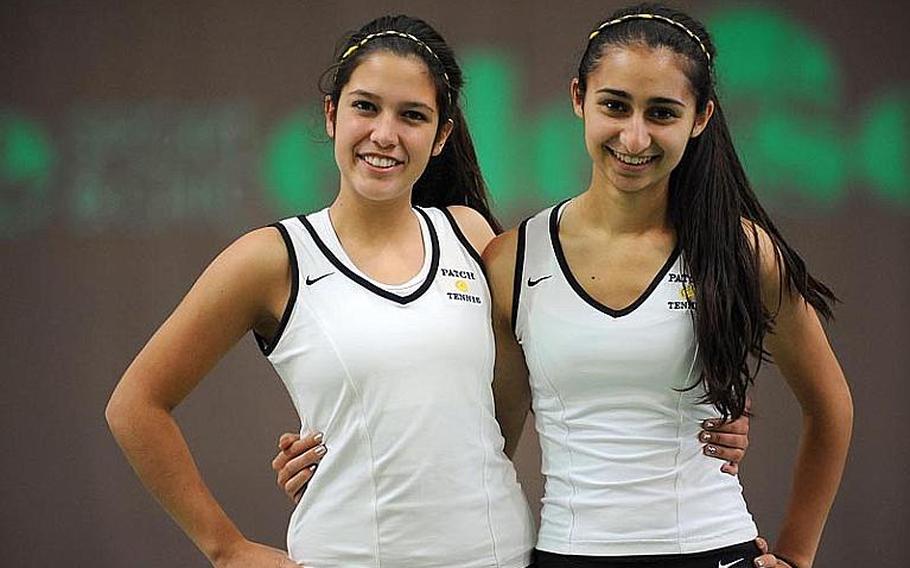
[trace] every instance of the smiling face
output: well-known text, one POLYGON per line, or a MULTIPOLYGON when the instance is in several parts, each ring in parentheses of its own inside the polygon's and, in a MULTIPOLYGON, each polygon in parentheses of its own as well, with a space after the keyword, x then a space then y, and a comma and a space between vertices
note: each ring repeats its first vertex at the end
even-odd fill
POLYGON ((406 57, 379 50, 364 58, 352 73, 346 85, 342 88, 337 107, 326 99, 326 131, 334 141, 335 158, 341 175, 341 194, 353 194, 371 201, 382 201, 409 198, 411 189, 426 167, 431 155, 439 155, 452 126, 448 121, 440 128, 435 86, 426 65, 417 57, 406 57))
POLYGON ((707 124, 713 111, 713 103, 709 101, 704 113, 697 113, 695 96, 683 69, 685 58, 669 49, 634 45, 630 46, 607 46, 594 70, 588 74, 586 93, 581 97, 577 79, 572 82, 573 104, 576 114, 584 120, 586 148, 593 161, 593 184, 624 193, 636 193, 651 188, 666 191, 670 174, 680 161, 690 138, 698 136, 707 124))

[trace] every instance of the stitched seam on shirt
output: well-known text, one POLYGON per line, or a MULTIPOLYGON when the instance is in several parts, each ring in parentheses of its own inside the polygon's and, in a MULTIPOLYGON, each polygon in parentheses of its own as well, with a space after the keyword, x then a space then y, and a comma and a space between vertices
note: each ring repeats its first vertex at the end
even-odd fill
POLYGON ((682 548, 681 543, 682 539, 680 518, 681 514, 680 510, 681 506, 679 493, 680 477, 680 466, 679 464, 682 447, 681 433, 683 421, 681 410, 683 397, 683 393, 678 393, 677 398, 677 406, 676 410, 677 416, 677 432, 676 430, 677 446, 674 458, 674 492, 676 521, 675 519, 677 537, 676 540, 676 545, 678 549, 678 553, 682 553, 682 548))
MULTIPOLYGON (((445 213, 440 210, 431 209, 427 211, 433 215, 433 221, 438 233, 448 231, 452 239, 445 242, 458 243, 453 249, 464 258, 466 264, 478 272, 487 292, 486 295, 487 319, 491 308, 491 293, 482 267, 465 248, 465 246, 455 233, 455 229, 445 217, 445 213)), ((497 552, 495 533, 493 529, 492 501, 487 481, 488 473, 488 465, 487 452, 481 452, 482 459, 481 466, 481 479, 486 503, 487 527, 490 537, 491 553, 496 567, 501 566, 497 552)), ((484 436, 483 423, 484 407, 478 404, 478 420, 479 430, 478 447, 484 447, 486 443, 484 436)), ((484 398, 483 389, 492 387, 481 380, 478 385, 479 391, 479 401, 484 398)), ((440 265, 447 249, 443 243, 444 239, 440 238, 440 265)), ((493 343, 492 329, 488 327, 487 337, 489 341, 493 343)), ((488 365, 492 366, 493 361, 488 361, 488 365)))
MULTIPOLYGON (((678 422, 676 435, 677 441, 677 448, 674 463, 675 473, 674 488, 676 508, 676 520, 677 546, 680 554, 684 553, 682 543, 688 539, 688 535, 682 535, 681 510, 681 503, 679 491, 680 477, 680 468, 679 461, 682 448, 682 438, 683 414, 681 409, 683 404, 684 392, 678 393, 676 413, 678 422)), ((689 385, 691 380, 692 373, 696 365, 698 354, 697 338, 691 366, 687 374, 685 385, 689 385)))
POLYGON ((348 385, 354 393, 360 412, 361 426, 361 432, 367 443, 370 454, 370 476, 373 492, 373 517, 376 559, 375 567, 381 568, 381 547, 379 534, 378 493, 376 486, 375 457, 372 440, 369 434, 369 430, 366 426, 367 422, 364 410, 363 398, 356 386, 349 370, 334 340, 326 330, 326 327, 314 310, 304 304, 322 329, 323 334, 336 356, 339 364, 343 370, 348 385))
MULTIPOLYGON (((554 393, 554 397, 558 402, 560 406, 560 421, 565 427, 565 433, 563 439, 569 458, 569 465, 567 479, 571 488, 571 496, 568 503, 571 519, 569 528, 568 541, 570 549, 570 554, 574 552, 574 536, 576 516, 574 505, 577 495, 577 489, 573 474, 574 468, 574 454, 569 443, 569 439, 570 429, 566 420, 566 406, 558 391, 545 373, 541 371, 541 377, 554 393)), ((539 361, 539 357, 535 354, 535 359, 538 359, 538 369, 543 369, 539 361)))
MULTIPOLYGON (((487 513, 488 529, 490 536, 491 551, 496 566, 500 566, 496 543, 496 537, 493 527, 492 501, 487 481, 488 473, 488 465, 487 452, 484 450, 482 465, 482 482, 487 504, 487 513)), ((481 276, 486 284, 486 279, 482 269, 474 258, 461 245, 460 252, 466 259, 469 265, 480 271, 481 276)), ((479 431, 481 448, 484 443, 483 416, 484 410, 482 405, 478 405, 479 415, 479 431)), ((492 295, 488 285, 486 285, 487 295, 486 293, 487 318, 491 316, 492 302, 492 295)), ((492 354, 495 358, 495 342, 492 336, 492 327, 488 325, 486 333, 487 340, 493 344, 492 354)), ((483 399, 483 389, 493 387, 483 381, 479 381, 480 396, 479 400, 483 399)), ((494 371, 494 360, 488 360, 488 364, 491 378, 494 371)), ((442 256, 442 250, 439 255, 442 256)), ((454 229, 450 228, 453 233, 454 229)))
MULTIPOLYGON (((491 499, 487 482, 488 470, 487 454, 483 451, 482 468, 482 481, 486 502, 488 529, 490 537, 491 552, 496 566, 500 566, 499 558, 497 553, 496 540, 495 534, 493 529, 492 506, 491 499)), ((480 436, 480 443, 484 444, 483 427, 483 414, 484 410, 482 405, 478 405, 479 409, 480 426, 479 430, 480 436)), ((480 388, 482 389, 485 385, 481 382, 480 388)))
MULTIPOLYGON (((574 553, 574 535, 576 519, 575 502, 578 492, 573 474, 574 470, 574 453, 569 443, 570 429, 566 420, 566 405, 555 386, 543 370, 543 366, 540 361, 539 355, 535 350, 534 355, 541 378, 552 391, 560 406, 560 422, 565 428, 563 439, 563 445, 566 449, 569 459, 569 466, 567 476, 567 480, 571 488, 571 495, 568 501, 570 515, 571 516, 567 541, 569 545, 569 554, 574 553)), ((535 226, 535 233, 540 239, 540 231, 544 231, 545 242, 550 241, 549 228, 549 214, 542 218, 543 227, 535 226)), ((525 335, 531 332, 530 309, 525 308, 525 335)), ((550 261, 551 265, 556 265, 555 254, 549 254, 544 260, 550 261)), ((530 221, 526 237, 528 242, 532 239, 530 221)), ((526 258, 532 247, 526 245, 526 258)), ((531 267, 526 259, 525 266, 531 267)), ((551 246, 548 250, 552 251, 552 243, 547 243, 551 246)))

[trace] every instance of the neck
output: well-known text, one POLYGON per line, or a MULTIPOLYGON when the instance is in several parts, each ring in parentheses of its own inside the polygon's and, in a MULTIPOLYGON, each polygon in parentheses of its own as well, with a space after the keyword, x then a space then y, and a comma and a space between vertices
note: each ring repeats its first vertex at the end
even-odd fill
POLYGON ((594 227, 614 235, 626 234, 630 235, 647 233, 656 230, 666 230, 670 229, 667 213, 668 205, 668 190, 669 180, 665 179, 657 185, 645 188, 635 192, 626 192, 618 190, 605 180, 599 180, 596 171, 588 188, 577 200, 576 216, 584 225, 594 227))
POLYGON ((329 208, 329 212, 333 227, 343 242, 373 245, 381 245, 411 236, 418 222, 412 211, 409 192, 400 199, 379 202, 367 200, 357 195, 352 196, 341 191, 329 208))

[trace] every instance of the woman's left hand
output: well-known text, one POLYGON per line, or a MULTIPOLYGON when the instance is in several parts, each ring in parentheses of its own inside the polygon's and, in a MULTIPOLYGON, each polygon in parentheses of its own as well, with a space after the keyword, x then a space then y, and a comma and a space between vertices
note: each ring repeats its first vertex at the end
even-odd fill
MULTIPOLYGON (((737 475, 739 465, 745 454, 749 444, 748 432, 750 427, 748 413, 735 420, 731 421, 725 421, 718 419, 705 420, 702 425, 703 429, 699 434, 699 440, 704 443, 703 450, 705 455, 725 461, 720 470, 731 475, 737 475)), ((747 402, 747 413, 750 406, 747 402)))

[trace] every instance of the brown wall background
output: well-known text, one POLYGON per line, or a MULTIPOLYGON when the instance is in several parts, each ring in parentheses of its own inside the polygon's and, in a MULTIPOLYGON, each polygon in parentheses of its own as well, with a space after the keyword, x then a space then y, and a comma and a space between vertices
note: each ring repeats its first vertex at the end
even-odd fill
MULTIPOLYGON (((3 314, 0 419, 3 482, 0 486, 0 562, 5 566, 204 566, 206 561, 139 485, 106 429, 103 406, 120 374, 211 258, 235 236, 279 216, 251 175, 225 217, 180 218, 156 228, 139 216, 90 228, 72 221, 62 195, 49 192, 38 205, 48 210, 34 227, 0 239, 0 308, 3 314)), ((493 46, 522 63, 520 103, 524 108, 561 97, 588 30, 621 3, 580 1, 334 2, 297 0, 154 2, 125 1, 37 2, 7 0, 0 9, 0 108, 14 109, 39 121, 64 149, 79 146, 69 128, 73 110, 156 101, 199 108, 238 100, 255 108, 260 123, 243 127, 254 134, 300 106, 318 100, 314 84, 342 33, 379 14, 401 11, 424 17, 439 27, 454 47, 493 46)), ((855 392, 856 416, 854 442, 845 478, 823 540, 817 566, 906 566, 908 517, 907 371, 910 367, 908 309, 910 208, 874 198, 861 184, 852 183, 837 204, 818 208, 783 200, 771 207, 782 228, 814 270, 844 300, 828 333, 855 392)), ((291 506, 276 488, 269 465, 278 433, 298 427, 297 419, 282 386, 251 340, 242 341, 175 413, 207 481, 230 515, 250 538, 282 547, 291 506)), ((841 3, 796 0, 781 4, 765 3, 812 28, 832 49, 843 70, 843 120, 878 92, 900 87, 908 101, 907 10, 892 2, 851 0, 841 3)), ((764 370, 756 388, 751 451, 741 471, 746 495, 763 534, 773 539, 783 514, 800 421, 798 408, 775 370, 764 370)), ((523 440, 517 465, 533 504, 541 493, 535 436, 529 431, 523 440)), ((50 187, 63 187, 78 168, 70 149, 59 154, 50 187)), ((680 5, 702 15, 727 4, 691 1, 680 5)), ((545 203, 535 204, 505 212, 510 223, 545 203)), ((0 199, 12 199, 17 188, 0 185, 0 199)))

